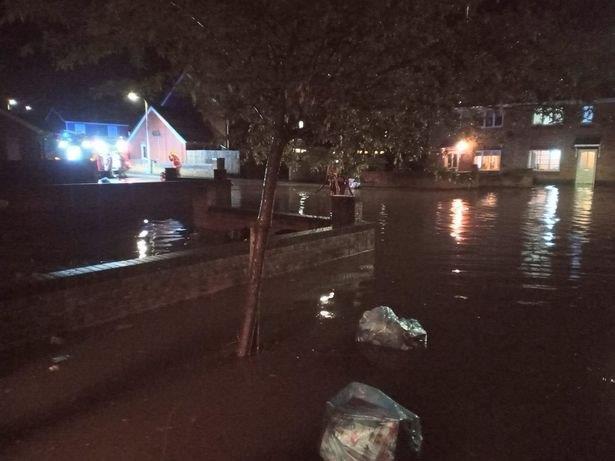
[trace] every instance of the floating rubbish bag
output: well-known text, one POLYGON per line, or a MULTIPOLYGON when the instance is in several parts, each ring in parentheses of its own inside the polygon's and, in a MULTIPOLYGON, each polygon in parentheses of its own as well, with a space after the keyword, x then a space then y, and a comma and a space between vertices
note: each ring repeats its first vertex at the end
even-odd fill
POLYGON ((403 350, 408 350, 417 347, 419 344, 426 345, 426 341, 427 333, 416 319, 411 319, 399 318, 390 307, 384 306, 379 306, 365 312, 360 320, 356 337, 356 341, 403 350))
POLYGON ((420 418, 394 401, 380 390, 358 382, 352 382, 327 402, 325 429, 321 440, 320 455, 324 461, 350 460, 355 461, 386 461, 416 457, 420 452, 422 441, 420 418))

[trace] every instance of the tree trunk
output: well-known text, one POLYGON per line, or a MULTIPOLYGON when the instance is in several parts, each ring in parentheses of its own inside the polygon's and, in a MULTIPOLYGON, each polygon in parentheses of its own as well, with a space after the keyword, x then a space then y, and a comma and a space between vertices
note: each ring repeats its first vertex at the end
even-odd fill
POLYGON ((272 149, 268 157, 258 217, 251 230, 255 233, 251 248, 249 270, 249 277, 243 313, 243 320, 237 350, 238 357, 245 357, 256 349, 258 340, 257 336, 258 328, 259 306, 265 251, 273 214, 275 194, 281 160, 285 145, 285 141, 281 136, 277 136, 273 144, 272 149))

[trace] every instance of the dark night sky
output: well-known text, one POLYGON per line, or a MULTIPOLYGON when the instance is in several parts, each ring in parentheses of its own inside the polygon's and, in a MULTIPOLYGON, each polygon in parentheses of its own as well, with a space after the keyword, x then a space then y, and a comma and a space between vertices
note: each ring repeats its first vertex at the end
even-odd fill
POLYGON ((137 71, 123 63, 126 61, 119 57, 94 66, 79 67, 73 70, 59 70, 54 66, 50 57, 39 51, 24 55, 22 48, 34 39, 35 43, 40 34, 32 26, 20 24, 0 26, 0 41, 3 50, 0 62, 0 95, 3 101, 10 97, 18 100, 23 104, 30 104, 37 113, 35 118, 44 117, 50 108, 54 107, 72 117, 77 116, 131 122, 140 114, 141 106, 128 103, 123 97, 125 85, 120 84, 115 94, 101 97, 99 87, 109 81, 136 80, 139 76, 137 71))
MULTIPOLYGON (((137 81, 158 69, 154 68, 137 70, 128 65, 128 59, 119 56, 96 66, 80 67, 78 69, 61 71, 55 69, 49 56, 43 54, 40 50, 26 56, 21 53, 22 48, 29 43, 41 42, 40 32, 33 26, 26 24, 0 25, 0 42, 2 53, 0 60, 0 95, 3 103, 10 96, 34 107, 40 117, 42 111, 46 114, 50 107, 75 114, 89 112, 91 117, 102 119, 132 121, 138 117, 140 108, 127 102, 123 97, 130 85, 126 83, 117 87, 115 93, 103 98, 96 98, 96 91, 101 85, 110 81, 137 81)), ((607 0, 590 0, 586 2, 575 0, 558 2, 554 0, 547 0, 540 5, 550 5, 551 11, 558 15, 558 5, 574 4, 577 9, 574 17, 561 18, 569 27, 579 30, 594 30, 600 25, 605 28, 604 33, 605 39, 611 39, 609 32, 612 26, 610 18, 615 17, 613 5, 607 0)), ((503 8, 510 0, 502 0, 487 4, 494 8, 503 8)), ((514 4, 528 3, 532 4, 531 0, 515 0, 514 4)), ((153 101, 158 100, 160 95, 150 96, 153 101)))

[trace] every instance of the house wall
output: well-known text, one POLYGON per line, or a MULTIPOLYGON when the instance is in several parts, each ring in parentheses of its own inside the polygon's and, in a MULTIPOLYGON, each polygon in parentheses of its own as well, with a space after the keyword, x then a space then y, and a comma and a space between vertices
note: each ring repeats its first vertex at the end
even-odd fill
POLYGON ((87 136, 94 136, 114 138, 121 137, 128 138, 129 129, 128 125, 113 123, 81 122, 83 121, 66 121, 66 130, 72 132, 78 132, 86 135, 87 136), (82 128, 83 131, 77 131, 77 128, 82 128))
POLYGON ((32 130, 29 129, 21 124, 1 115, 0 117, 0 161, 38 160, 42 158, 43 152, 42 137, 32 130))
POLYGON ((501 171, 528 168, 529 151, 541 149, 560 149, 562 153, 559 172, 534 172, 535 179, 539 181, 552 182, 571 182, 575 179, 577 162, 575 141, 581 138, 595 137, 600 139, 600 153, 597 163, 596 180, 600 182, 615 182, 615 103, 604 102, 594 104, 594 122, 588 125, 581 125, 581 106, 572 104, 564 105, 564 120, 562 124, 550 126, 539 126, 531 124, 535 107, 530 105, 513 106, 504 108, 503 126, 495 128, 482 128, 482 118, 466 114, 462 125, 471 132, 476 142, 474 151, 484 149, 501 149, 501 171))
MULTIPOLYGON (((150 110, 148 114, 149 144, 150 142, 150 157, 155 163, 155 172, 162 168, 172 166, 168 158, 169 154, 173 152, 178 155, 183 164, 186 162, 186 148, 185 144, 162 120, 155 112, 150 110)), ((146 171, 147 167, 147 161, 142 161, 141 152, 141 144, 146 145, 146 138, 145 123, 141 123, 128 140, 129 154, 134 171, 146 171)))

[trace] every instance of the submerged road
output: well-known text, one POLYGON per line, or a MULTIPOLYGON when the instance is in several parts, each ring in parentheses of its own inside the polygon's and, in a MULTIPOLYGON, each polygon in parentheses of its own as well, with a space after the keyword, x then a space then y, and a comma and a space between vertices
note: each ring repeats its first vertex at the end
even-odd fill
MULTIPOLYGON (((424 459, 484 460, 610 459, 615 451, 612 429, 615 418, 615 315, 612 302, 615 294, 615 190, 547 186, 526 190, 424 192, 388 190, 361 190, 364 218, 378 222, 379 241, 375 255, 269 281, 265 288, 263 328, 264 353, 240 364, 231 355, 242 293, 236 291, 142 315, 66 338, 66 343, 18 353, 0 376, 0 412, 3 416, 1 459, 316 459, 325 401, 353 379, 377 386, 423 419, 424 459), (428 350, 406 356, 393 353, 367 354, 354 344, 354 331, 362 312, 378 304, 390 305, 400 315, 418 318, 429 334, 428 350)), ((313 193, 316 186, 284 185, 278 192, 278 210, 320 215, 326 211, 327 196, 313 193)), ((233 204, 251 207, 258 203, 258 186, 244 183, 233 190, 233 204)))

